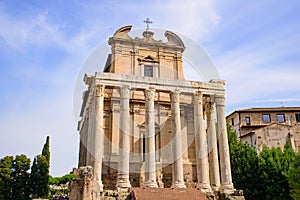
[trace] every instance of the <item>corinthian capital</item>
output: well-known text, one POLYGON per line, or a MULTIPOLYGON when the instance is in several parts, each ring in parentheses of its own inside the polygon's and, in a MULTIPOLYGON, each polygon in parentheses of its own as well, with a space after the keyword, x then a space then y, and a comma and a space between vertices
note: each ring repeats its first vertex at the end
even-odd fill
POLYGON ((130 96, 130 90, 129 86, 124 86, 120 87, 120 92, 121 98, 129 98, 130 96))
POLYGON ((194 104, 198 104, 197 103, 201 105, 202 105, 203 97, 203 95, 201 91, 196 91, 194 94, 194 104))
POLYGON ((215 98, 216 106, 225 106, 225 96, 221 95, 216 95, 215 98))
POLYGON ((95 96, 98 97, 103 97, 104 96, 105 86, 103 85, 96 85, 95 90, 95 96))
POLYGON ((211 97, 206 97, 205 100, 204 106, 206 113, 209 113, 214 112, 214 102, 215 98, 214 100, 213 96, 209 96, 211 97))
POLYGON ((154 101, 155 91, 155 89, 151 88, 147 89, 145 91, 145 96, 147 101, 154 101))
POLYGON ((178 103, 180 100, 180 91, 178 90, 173 91, 170 95, 172 104, 173 103, 178 103))

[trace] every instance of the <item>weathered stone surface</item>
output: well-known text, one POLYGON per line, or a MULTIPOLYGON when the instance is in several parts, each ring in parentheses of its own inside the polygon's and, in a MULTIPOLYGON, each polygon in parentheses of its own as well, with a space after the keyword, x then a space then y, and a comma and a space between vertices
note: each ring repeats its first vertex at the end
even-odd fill
POLYGON ((222 193, 220 194, 219 192, 220 197, 218 198, 221 200, 245 200, 244 195, 242 190, 235 190, 234 193, 230 193, 230 194, 226 193, 222 193))
POLYGON ((177 188, 173 189, 169 188, 144 188, 146 189, 140 188, 132 188, 131 195, 131 199, 138 200, 152 200, 156 199, 171 200, 185 200, 183 199, 192 200, 208 200, 208 198, 205 193, 201 192, 201 191, 194 188, 177 188))
POLYGON ((92 167, 88 166, 84 166, 86 167, 80 167, 76 172, 76 176, 72 183, 70 195, 70 200, 94 200, 92 199, 93 187, 93 171, 92 167))
POLYGON ((231 124, 233 129, 237 132, 239 139, 243 142, 247 143, 255 148, 259 154, 262 150, 263 146, 272 147, 279 147, 283 150, 284 146, 288 140, 290 141, 293 149, 298 152, 299 151, 298 147, 300 144, 300 126, 298 117, 300 112, 300 107, 276 107, 272 108, 253 108, 237 110, 226 117, 227 123, 231 124), (270 121, 267 122, 263 120, 263 115, 269 116, 270 121), (278 116, 280 116, 280 122, 278 116))
POLYGON ((101 200, 123 200, 130 199, 129 193, 127 192, 119 192, 115 190, 105 190, 103 193, 102 198, 101 196, 101 200))

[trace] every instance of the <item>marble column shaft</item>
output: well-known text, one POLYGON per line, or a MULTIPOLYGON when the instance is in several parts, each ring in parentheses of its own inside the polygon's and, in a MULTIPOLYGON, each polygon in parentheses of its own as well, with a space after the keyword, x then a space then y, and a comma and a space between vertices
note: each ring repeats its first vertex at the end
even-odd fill
POLYGON ((204 192, 211 192, 211 190, 209 178, 209 169, 208 158, 207 145, 207 141, 204 123, 203 114, 203 107, 202 103, 203 101, 203 97, 201 92, 196 92, 196 94, 194 94, 194 120, 195 142, 196 151, 197 167, 197 175, 198 181, 197 188, 198 188, 204 192))
POLYGON ((94 115, 93 111, 94 111, 93 103, 90 102, 89 104, 88 113, 88 120, 87 137, 87 149, 86 162, 86 166, 92 166, 93 154, 92 156, 93 146, 93 142, 92 138, 93 134, 92 132, 93 124, 93 119, 94 115))
POLYGON ((157 186, 156 177, 156 170, 155 149, 155 129, 154 108, 154 100, 155 90, 153 89, 147 89, 149 90, 145 90, 146 110, 145 122, 146 122, 146 145, 145 166, 145 181, 144 186, 147 187, 159 187, 157 186))
POLYGON ((182 143, 181 130, 180 109, 180 103, 179 105, 180 97, 180 93, 179 91, 175 91, 170 94, 171 98, 172 121, 173 142, 173 161, 174 159, 173 166, 173 182, 171 187, 174 188, 184 188, 186 187, 184 183, 183 177, 183 173, 182 152, 182 143))
POLYGON ((210 180, 212 189, 215 191, 219 190, 220 184, 219 162, 218 155, 217 135, 215 126, 214 115, 214 106, 213 102, 210 101, 206 103, 206 107, 207 125, 208 145, 209 156, 210 176, 210 180))
POLYGON ((128 86, 124 86, 120 88, 120 121, 119 119, 120 124, 119 149, 119 155, 118 172, 117 189, 120 191, 124 190, 124 191, 128 190, 131 186, 129 179, 129 167, 130 145, 130 125, 129 119, 130 121, 129 107, 130 89, 128 86))
POLYGON ((228 139, 227 132, 226 122, 225 117, 226 117, 225 110, 225 97, 223 96, 216 96, 215 99, 216 103, 217 117, 218 132, 219 138, 219 150, 220 158, 221 178, 221 186, 220 191, 224 193, 232 193, 234 190, 233 186, 231 173, 230 158, 228 139))
POLYGON ((103 191, 102 176, 102 163, 103 153, 104 147, 103 149, 104 139, 103 123, 104 111, 104 94, 105 86, 103 85, 96 85, 95 92, 95 116, 93 140, 93 151, 94 155, 93 163, 92 167, 93 167, 93 174, 94 184, 93 182, 94 191, 93 189, 95 199, 100 199, 100 191, 103 191))

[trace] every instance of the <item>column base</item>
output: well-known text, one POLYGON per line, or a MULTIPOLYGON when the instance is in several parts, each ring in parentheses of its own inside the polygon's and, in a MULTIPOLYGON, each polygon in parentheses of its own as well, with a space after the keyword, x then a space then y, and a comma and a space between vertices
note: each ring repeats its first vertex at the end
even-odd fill
POLYGON ((230 194, 234 193, 236 190, 236 188, 235 190, 232 183, 227 183, 229 184, 221 184, 220 188, 219 189, 219 190, 221 193, 230 194))
POLYGON ((94 180, 93 183, 93 191, 102 192, 103 192, 103 185, 102 181, 100 181, 94 180))
POLYGON ((212 185, 211 187, 214 192, 215 192, 219 191, 220 187, 221 186, 212 185))
POLYGON ((103 185, 102 181, 100 181, 94 180, 93 183, 93 199, 98 200, 102 199, 101 198, 101 194, 99 194, 103 192, 103 185))
POLYGON ((148 181, 146 182, 142 185, 146 188, 158 188, 158 186, 157 182, 148 181))
POLYGON ((176 182, 172 184, 171 188, 186 188, 185 184, 182 182, 176 182))
POLYGON ((208 183, 198 183, 197 185, 197 189, 198 189, 203 192, 206 193, 212 193, 212 189, 208 183))
POLYGON ((125 180, 119 180, 117 183, 116 188, 117 186, 117 191, 120 192, 128 192, 131 187, 131 185, 129 181, 125 180))

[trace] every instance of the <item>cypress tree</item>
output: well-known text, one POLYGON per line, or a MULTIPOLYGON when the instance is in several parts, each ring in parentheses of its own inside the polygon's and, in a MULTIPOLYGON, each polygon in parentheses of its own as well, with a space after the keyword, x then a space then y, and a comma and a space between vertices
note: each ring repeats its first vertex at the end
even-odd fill
POLYGON ((35 157, 34 161, 31 168, 31 178, 30 183, 31 181, 31 187, 32 195, 35 197, 47 197, 49 192, 49 185, 48 187, 49 182, 49 178, 50 158, 50 147, 49 136, 47 136, 46 141, 44 145, 42 150, 42 154, 35 157))
POLYGON ((43 147, 42 151, 42 155, 45 156, 46 159, 49 164, 50 164, 50 143, 49 145, 50 141, 49 136, 47 136, 46 141, 46 142, 43 147))
POLYGON ((47 197, 49 192, 49 186, 48 188, 49 178, 49 165, 47 160, 45 156, 43 155, 39 155, 35 157, 31 170, 31 188, 33 197, 47 197))

